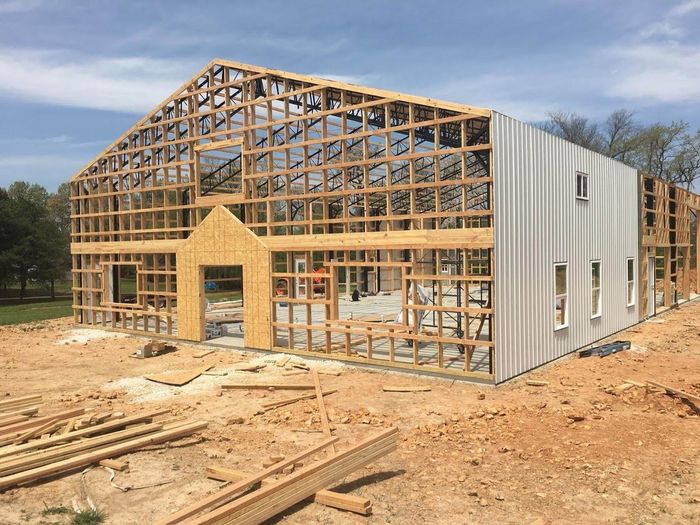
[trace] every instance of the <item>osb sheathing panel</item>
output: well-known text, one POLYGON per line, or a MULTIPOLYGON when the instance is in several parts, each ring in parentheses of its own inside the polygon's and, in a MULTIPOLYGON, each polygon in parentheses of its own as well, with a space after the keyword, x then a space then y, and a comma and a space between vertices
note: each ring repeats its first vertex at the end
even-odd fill
POLYGON ((205 340, 204 321, 204 267, 241 265, 243 269, 243 291, 245 326, 244 341, 245 347, 267 349, 272 348, 271 331, 271 265, 269 249, 226 208, 217 205, 177 251, 177 298, 178 338, 195 341, 205 340))

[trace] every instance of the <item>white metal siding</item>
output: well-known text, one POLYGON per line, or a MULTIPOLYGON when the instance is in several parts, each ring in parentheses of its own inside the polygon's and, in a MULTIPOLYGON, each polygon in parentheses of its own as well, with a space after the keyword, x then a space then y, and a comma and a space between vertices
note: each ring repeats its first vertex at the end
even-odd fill
MULTIPOLYGON (((637 297, 633 307, 626 307, 626 257, 638 258, 638 197, 637 172, 632 168, 494 111, 492 121, 495 233, 495 275, 496 381, 500 382, 564 355, 638 322, 637 297), (569 262, 569 327, 554 332, 554 262, 569 262), (591 291, 590 260, 601 259, 602 317, 591 320, 591 291), (576 170, 589 174, 589 202, 575 199, 576 170)), ((635 264, 636 279, 639 265, 635 264)))

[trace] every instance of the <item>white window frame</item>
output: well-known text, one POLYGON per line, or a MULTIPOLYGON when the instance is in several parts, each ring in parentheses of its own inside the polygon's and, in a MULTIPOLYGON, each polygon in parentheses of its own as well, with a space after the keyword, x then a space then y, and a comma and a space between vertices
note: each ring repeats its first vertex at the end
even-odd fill
POLYGON ((636 280, 635 257, 627 257, 625 261, 625 269, 626 285, 625 290, 627 307, 635 306, 636 302, 635 295, 636 297, 636 280), (632 263, 632 277, 630 280, 629 270, 630 260, 632 263), (631 296, 631 301, 629 291, 631 286, 632 291, 631 296))
POLYGON ((558 262, 553 264, 554 271, 553 275, 554 293, 554 331, 565 329, 569 327, 570 312, 569 291, 569 266, 568 262, 564 261, 562 262, 558 262), (566 292, 562 294, 557 294, 556 282, 557 268, 563 266, 566 270, 566 292), (563 297, 564 299, 564 315, 563 324, 557 324, 557 301, 563 297))
POLYGON ((575 189, 576 199, 580 200, 589 201, 589 174, 581 171, 576 171, 575 189), (586 190, 579 193, 579 176, 585 183, 583 187, 586 190))
POLYGON ((590 261, 590 267, 591 273, 590 272, 591 285, 591 307, 592 305, 593 294, 597 289, 598 293, 598 302, 596 311, 591 310, 591 319, 596 319, 602 317, 602 264, 600 259, 594 259, 590 261), (599 274, 599 284, 597 288, 594 285, 594 274, 593 269, 596 264, 599 266, 598 272, 599 274))

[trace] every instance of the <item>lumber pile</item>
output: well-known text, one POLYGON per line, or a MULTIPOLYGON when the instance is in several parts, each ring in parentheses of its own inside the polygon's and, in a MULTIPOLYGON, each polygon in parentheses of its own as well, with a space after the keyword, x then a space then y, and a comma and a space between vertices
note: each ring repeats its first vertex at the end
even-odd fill
POLYGON ((398 429, 390 428, 366 439, 343 451, 331 454, 280 479, 264 484, 256 490, 245 493, 253 486, 310 456, 323 449, 335 444, 338 438, 329 438, 297 455, 279 462, 255 474, 249 475, 194 504, 181 510, 158 522, 159 525, 171 525, 183 523, 203 525, 208 524, 259 524, 297 503, 311 497, 355 471, 373 462, 396 449, 398 429))
POLYGON ((206 427, 206 422, 167 423, 153 420, 168 411, 162 410, 127 416, 120 412, 86 413, 85 408, 76 408, 16 422, 0 422, 0 490, 98 463, 152 444, 161 443, 190 435, 206 427))
POLYGON ((267 410, 306 399, 316 399, 318 407, 324 440, 293 456, 273 455, 263 462, 263 469, 257 473, 249 474, 229 468, 214 466, 207 468, 207 476, 213 479, 232 482, 213 494, 180 510, 157 522, 160 525, 174 525, 179 523, 198 524, 256 524, 261 523, 299 502, 307 500, 328 506, 368 516, 373 508, 369 499, 328 490, 332 486, 356 470, 369 464, 396 449, 398 433, 397 428, 390 428, 366 439, 342 451, 336 451, 337 437, 332 436, 333 432, 323 398, 337 390, 324 391, 317 370, 311 370, 313 385, 292 385, 294 389, 313 389, 314 392, 263 405, 267 410), (319 459, 317 453, 324 450, 327 454, 319 459), (309 465, 305 462, 313 457, 309 465))

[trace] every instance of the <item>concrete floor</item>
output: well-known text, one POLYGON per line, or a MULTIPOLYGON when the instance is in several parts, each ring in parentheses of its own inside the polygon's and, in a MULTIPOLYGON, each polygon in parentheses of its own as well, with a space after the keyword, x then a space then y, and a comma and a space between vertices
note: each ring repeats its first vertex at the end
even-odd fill
MULTIPOLYGON (((343 297, 339 302, 339 319, 362 320, 366 317, 377 318, 386 322, 394 322, 400 310, 401 300, 399 291, 389 295, 366 296, 355 302, 343 297)), ((243 349, 243 327, 241 323, 226 324, 227 335, 210 340, 218 344, 243 349)), ((464 356, 460 354, 457 346, 447 344, 443 350, 444 368, 456 370, 464 368, 464 356)), ((437 367, 438 349, 435 343, 420 343, 417 358, 428 367, 437 367)), ((477 347, 473 353, 470 367, 472 371, 489 372, 489 352, 487 347, 477 347)), ((413 351, 412 344, 402 339, 395 339, 395 361, 406 363, 413 363, 413 351)), ((387 337, 373 340, 372 348, 372 358, 389 361, 389 345, 387 337)), ((325 324, 325 305, 312 305, 312 324, 325 324)), ((294 330, 293 347, 299 349, 307 349, 307 335, 305 330, 294 330)), ((457 322, 443 313, 443 324, 447 337, 456 337, 457 322)), ((293 305, 292 310, 293 322, 303 324, 306 320, 306 307, 302 305, 293 305)), ((345 334, 332 334, 331 344, 338 344, 339 349, 332 353, 345 354, 345 334)), ((289 307, 282 306, 278 303, 275 311, 276 319, 280 322, 289 322, 289 307)), ((313 331, 311 343, 312 347, 324 348, 325 336, 323 332, 313 331)), ((288 347, 288 329, 278 329, 276 345, 283 348, 288 347)), ((437 321, 430 312, 423 319, 423 328, 433 331, 437 321)), ((242 308, 230 308, 207 313, 207 317, 242 312, 242 308)), ((366 356, 366 343, 353 346, 354 355, 366 356)), ((447 306, 456 306, 456 297, 445 297, 443 303, 447 306)), ((479 322, 473 321, 469 333, 473 339, 479 322)), ((483 327, 481 339, 485 339, 488 332, 488 320, 483 327)), ((362 338, 358 335, 353 335, 352 339, 362 338)), ((469 306, 478 306, 476 301, 469 306)))

